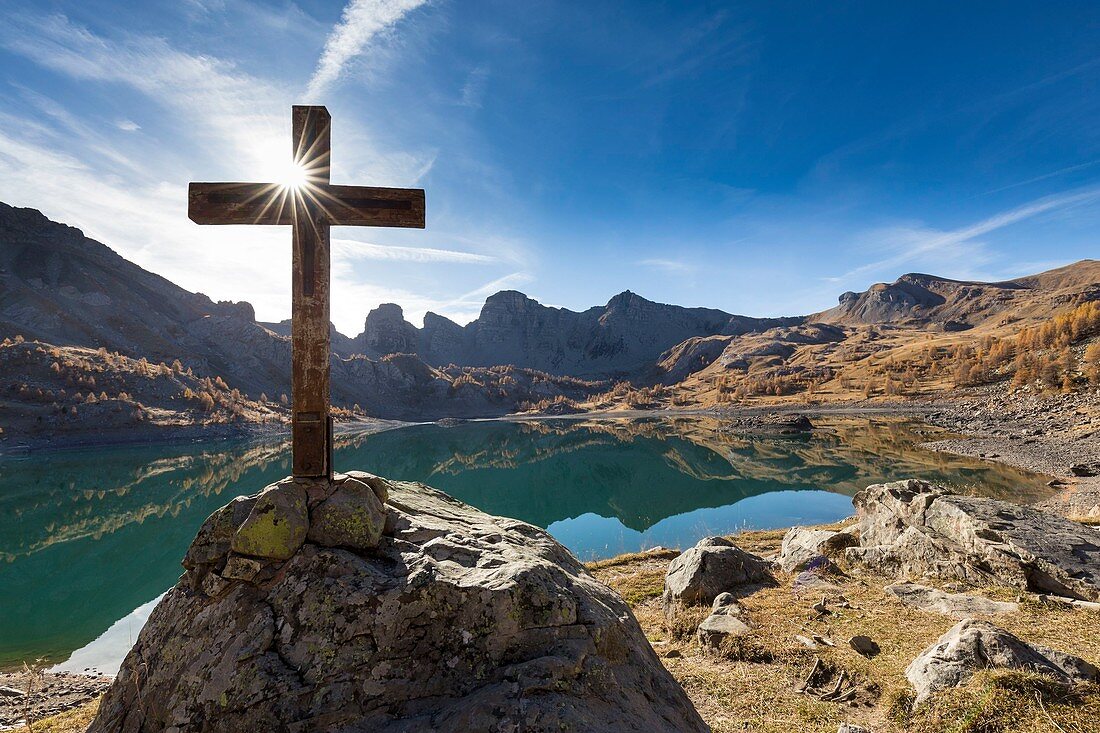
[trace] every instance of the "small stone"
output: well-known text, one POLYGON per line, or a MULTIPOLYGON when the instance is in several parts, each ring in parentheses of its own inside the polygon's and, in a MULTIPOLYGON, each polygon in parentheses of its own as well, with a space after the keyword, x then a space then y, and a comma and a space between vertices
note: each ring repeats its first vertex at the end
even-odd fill
POLYGON ((843 723, 839 725, 837 733, 873 733, 870 729, 857 725, 848 723, 843 723))
POLYGON ((736 599, 730 592, 724 592, 716 596, 712 605, 712 612, 715 612, 722 608, 727 607, 732 605, 736 605, 736 599))
POLYGON ((236 497, 230 503, 214 512, 206 519, 189 547, 182 564, 187 570, 196 570, 205 565, 217 565, 229 551, 235 532, 245 522, 255 503, 255 497, 236 497))
POLYGON ((876 656, 880 651, 880 646, 869 637, 864 635, 858 635, 849 638, 849 645, 858 653, 869 658, 876 656))
POLYGON ((230 587, 230 582, 226 580, 214 573, 208 573, 203 577, 199 586, 199 590, 208 597, 216 597, 221 595, 230 587))
POLYGON ((670 649, 663 654, 663 658, 678 658, 682 657, 682 653, 677 649, 670 649))
POLYGON ((258 497, 247 518, 233 537, 230 549, 240 554, 277 560, 286 560, 293 556, 305 541, 309 526, 305 489, 290 479, 267 487, 258 497))
POLYGON ((795 635, 795 640, 799 642, 808 648, 813 649, 817 649, 818 645, 815 641, 805 636, 799 635, 795 635))
POLYGON ((713 651, 718 649, 724 639, 741 637, 751 634, 751 628, 741 620, 731 615, 718 613, 710 615, 699 626, 697 632, 698 639, 702 647, 713 651))

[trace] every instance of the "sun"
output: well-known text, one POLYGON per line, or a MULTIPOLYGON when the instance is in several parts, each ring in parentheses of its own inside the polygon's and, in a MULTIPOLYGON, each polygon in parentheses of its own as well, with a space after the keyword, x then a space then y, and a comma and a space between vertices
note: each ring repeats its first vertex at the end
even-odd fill
POLYGON ((292 189, 296 190, 304 187, 308 180, 308 173, 305 167, 297 161, 288 163, 284 170, 280 174, 278 181, 281 187, 285 189, 292 189))

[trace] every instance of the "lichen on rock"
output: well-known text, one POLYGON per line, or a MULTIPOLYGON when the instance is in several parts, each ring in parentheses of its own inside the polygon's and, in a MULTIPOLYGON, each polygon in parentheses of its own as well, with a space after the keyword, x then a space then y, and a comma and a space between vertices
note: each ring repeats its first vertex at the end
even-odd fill
POLYGON ((233 536, 230 549, 240 554, 276 560, 287 560, 295 554, 305 540, 309 525, 305 488, 291 478, 268 487, 258 495, 248 516, 233 536))
MULTIPOLYGON (((310 511, 309 528, 306 537, 312 543, 327 547, 345 547, 363 550, 375 547, 380 540, 385 522, 385 512, 382 501, 374 489, 362 481, 349 476, 340 480, 330 495, 316 504, 310 511)), ((376 481, 382 487, 386 496, 384 484, 376 481)))

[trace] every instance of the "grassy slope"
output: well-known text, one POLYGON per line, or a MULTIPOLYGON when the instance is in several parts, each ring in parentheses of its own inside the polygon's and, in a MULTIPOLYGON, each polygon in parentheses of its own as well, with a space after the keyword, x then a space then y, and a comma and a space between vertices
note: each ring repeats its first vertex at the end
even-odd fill
MULTIPOLYGON (((693 637, 694 626, 706 613, 706 609, 684 611, 668 623, 659 600, 669 556, 636 555, 589 565, 594 575, 624 595, 670 671, 680 681, 715 732, 751 730, 834 733, 841 722, 859 723, 880 733, 949 731, 983 733, 1047 731, 1100 731, 1100 688, 1089 686, 1068 694, 1033 675, 999 672, 979 675, 963 688, 939 695, 913 713, 909 712, 910 695, 903 670, 914 657, 957 622, 953 618, 907 608, 882 588, 895 580, 862 574, 838 581, 854 608, 840 609, 819 621, 811 607, 821 596, 795 597, 791 590, 791 576, 780 573, 778 587, 757 592, 741 601, 749 621, 759 625, 752 641, 732 650, 724 657, 703 654, 693 637), (814 664, 816 654, 826 663, 846 670, 863 684, 877 687, 877 701, 868 707, 824 702, 795 690, 814 664), (883 652, 869 661, 848 648, 847 639, 864 633, 877 641, 883 652), (836 648, 820 651, 804 648, 793 636, 813 633, 824 635, 836 642, 836 648)), ((1100 635, 1095 633, 1100 613, 1052 608, 1025 600, 1019 613, 991 619, 1026 640, 1074 653, 1095 664, 1100 662, 1100 635)), ((745 533, 734 538, 741 547, 765 555, 778 551, 784 530, 745 533)), ((984 589, 980 592, 998 600, 1015 600, 1017 592, 1009 589, 984 589)))

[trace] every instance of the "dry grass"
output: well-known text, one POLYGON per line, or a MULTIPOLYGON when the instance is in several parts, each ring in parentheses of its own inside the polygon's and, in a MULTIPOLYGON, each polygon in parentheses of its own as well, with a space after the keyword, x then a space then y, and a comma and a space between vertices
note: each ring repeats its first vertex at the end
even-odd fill
POLYGON ((1067 733, 1091 733, 1100 729, 1100 688, 1094 685, 1082 685, 1071 689, 1055 684, 1047 677, 1038 674, 1001 670, 982 672, 974 676, 966 685, 940 693, 912 714, 901 711, 897 716, 896 724, 911 733, 984 733, 988 731, 1010 731, 1024 733, 1063 731, 1067 733))
MULTIPOLYGON (((919 653, 957 622, 953 618, 908 608, 882 588, 896 579, 859 574, 834 579, 852 605, 821 617, 811 609, 821 594, 793 595, 790 575, 779 574, 779 587, 763 589, 740 600, 748 621, 758 627, 752 641, 716 654, 703 653, 692 632, 708 609, 687 609, 666 620, 659 600, 668 559, 642 556, 590 564, 594 575, 624 595, 669 670, 682 684, 715 733, 735 731, 834 733, 841 722, 861 724, 879 733, 949 731, 987 733, 1100 731, 1100 689, 1091 686, 1069 693, 1032 676, 1005 672, 977 675, 970 685, 939 696, 912 712, 909 708, 911 693, 903 674, 906 666, 919 653), (828 703, 797 691, 818 658, 837 672, 843 668, 860 688, 859 705, 828 703), (881 645, 881 654, 866 660, 847 645, 849 637, 865 633, 881 645), (793 637, 815 633, 832 639, 837 647, 809 650, 793 637)), ((1100 613, 1045 605, 1024 600, 1019 612, 991 620, 1028 641, 1074 653, 1095 664, 1100 662, 1100 613)), ((743 548, 765 556, 778 551, 784 530, 744 533, 732 538, 743 548)), ((1016 600, 1016 590, 987 588, 979 592, 997 600, 1016 600)))
POLYGON ((90 725, 99 707, 99 700, 97 699, 79 707, 33 723, 33 733, 84 733, 90 725))

